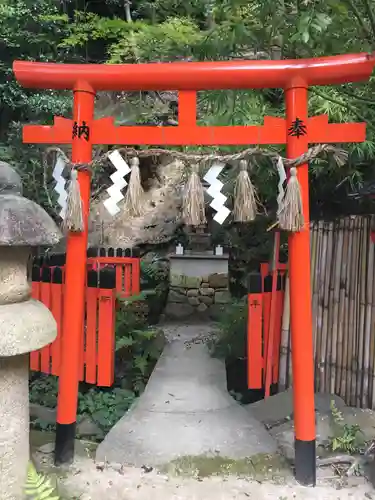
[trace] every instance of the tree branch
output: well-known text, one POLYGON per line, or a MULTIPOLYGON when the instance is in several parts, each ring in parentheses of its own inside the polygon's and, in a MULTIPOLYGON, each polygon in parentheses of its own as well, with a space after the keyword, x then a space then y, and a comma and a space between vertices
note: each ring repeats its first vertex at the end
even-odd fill
POLYGON ((356 108, 352 106, 337 99, 331 97, 313 88, 310 90, 320 97, 337 105, 341 106, 346 109, 351 111, 362 121, 366 122, 369 127, 370 128, 374 130, 375 130, 375 126, 370 122, 363 117, 357 110, 356 108))
POLYGON ((363 17, 360 11, 354 2, 357 0, 346 0, 346 2, 350 8, 357 19, 363 30, 366 37, 372 46, 373 39, 372 34, 363 18, 363 17))
POLYGON ((375 102, 375 100, 372 100, 356 94, 350 91, 345 88, 342 88, 341 91, 349 97, 350 97, 357 100, 369 105, 374 106, 375 102))
POLYGON ((131 0, 124 0, 124 7, 126 20, 129 24, 130 23, 132 22, 132 18, 130 4, 131 6, 131 0))
POLYGON ((371 26, 372 30, 372 38, 375 37, 375 14, 371 7, 369 0, 364 0, 365 8, 370 21, 371 26))

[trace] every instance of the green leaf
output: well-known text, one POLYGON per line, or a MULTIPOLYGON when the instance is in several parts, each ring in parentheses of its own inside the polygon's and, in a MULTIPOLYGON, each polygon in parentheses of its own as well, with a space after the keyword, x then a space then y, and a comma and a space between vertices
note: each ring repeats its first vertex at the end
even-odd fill
POLYGON ((309 31, 304 31, 302 34, 302 39, 304 43, 308 43, 310 39, 310 35, 309 31))
POLYGON ((129 336, 125 336, 118 339, 116 341, 116 349, 118 349, 124 347, 129 347, 133 345, 134 345, 135 341, 133 337, 129 336))
POLYGON ((136 368, 140 370, 140 372, 144 375, 146 371, 148 364, 148 362, 146 358, 142 356, 136 356, 134 360, 134 364, 136 368))

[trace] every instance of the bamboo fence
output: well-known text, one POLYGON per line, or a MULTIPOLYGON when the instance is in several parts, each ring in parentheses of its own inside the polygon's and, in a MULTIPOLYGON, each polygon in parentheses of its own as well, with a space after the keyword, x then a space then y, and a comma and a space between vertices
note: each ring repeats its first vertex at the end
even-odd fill
MULTIPOLYGON (((327 392, 334 393, 342 397, 348 405, 375 409, 375 291, 374 268, 375 246, 371 238, 372 216, 350 216, 331 222, 318 221, 311 223, 311 237, 310 241, 311 259, 311 279, 315 373, 315 392, 327 392)), ((280 353, 279 391, 292 385, 290 331, 289 284, 287 280, 283 318, 280 353)))

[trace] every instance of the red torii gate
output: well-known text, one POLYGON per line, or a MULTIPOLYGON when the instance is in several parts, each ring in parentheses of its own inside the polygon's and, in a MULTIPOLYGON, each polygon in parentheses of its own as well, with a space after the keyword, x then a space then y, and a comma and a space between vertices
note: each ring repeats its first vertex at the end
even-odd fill
MULTIPOLYGON (((292 159, 307 151, 309 143, 326 143, 359 142, 365 140, 365 124, 329 124, 326 116, 308 118, 308 87, 314 85, 338 84, 367 80, 371 75, 375 62, 374 55, 363 53, 301 60, 142 64, 132 65, 61 64, 15 61, 13 67, 16 78, 21 85, 30 88, 73 90, 74 96, 73 120, 56 117, 53 126, 41 126, 29 125, 24 127, 24 143, 41 143, 72 144, 72 163, 90 163, 93 144, 158 145, 236 145, 287 144, 287 155, 292 159), (200 90, 227 89, 272 88, 284 88, 286 101, 286 119, 265 117, 263 126, 201 127, 196 124, 196 92, 200 90), (177 127, 115 127, 112 118, 94 119, 94 104, 95 92, 103 90, 179 90, 179 122, 177 127)), ((289 235, 289 259, 295 426, 295 474, 298 481, 305 485, 316 485, 316 472, 313 345, 310 276, 308 165, 298 167, 298 177, 302 190, 305 230, 289 235)), ((90 194, 90 173, 81 170, 78 174, 84 211, 85 229, 82 233, 69 233, 67 243, 65 313, 69 319, 64 327, 59 389, 59 402, 69 401, 71 394, 78 395, 78 375, 80 334, 83 324, 84 285, 86 264, 87 228, 90 194)), ((73 459, 76 416, 76 403, 69 406, 60 403, 58 407, 55 463, 69 462, 73 459)))

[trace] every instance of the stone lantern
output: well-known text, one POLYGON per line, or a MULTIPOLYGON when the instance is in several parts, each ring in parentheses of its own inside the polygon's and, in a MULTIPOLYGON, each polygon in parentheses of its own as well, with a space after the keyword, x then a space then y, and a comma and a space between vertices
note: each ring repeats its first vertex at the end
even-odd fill
POLYGON ((61 238, 60 232, 53 220, 40 206, 22 196, 22 184, 19 175, 6 163, 0 161, 0 352, 0 500, 20 500, 23 496, 29 458, 29 353, 51 343, 56 338, 57 330, 56 323, 50 311, 41 303, 30 298, 30 284, 28 278, 28 269, 33 248, 56 244, 61 238))

